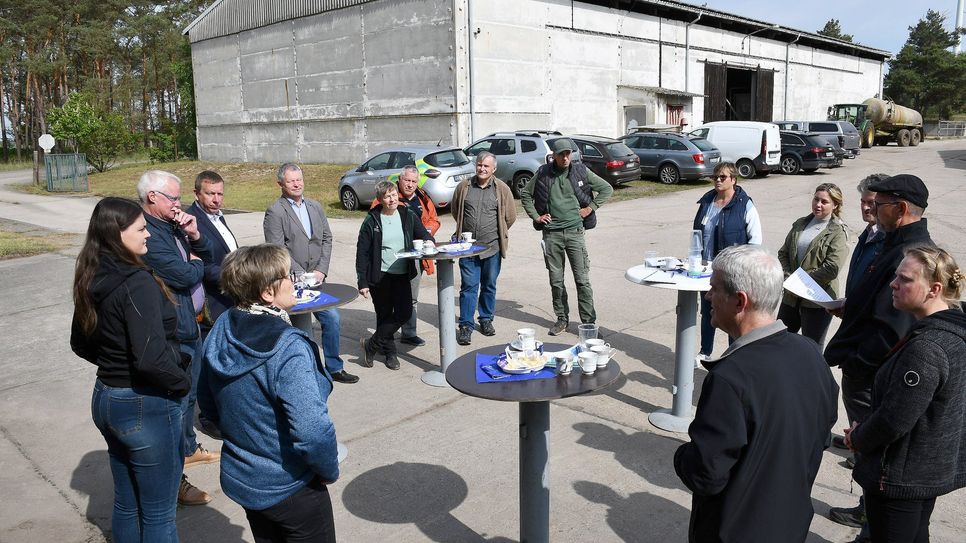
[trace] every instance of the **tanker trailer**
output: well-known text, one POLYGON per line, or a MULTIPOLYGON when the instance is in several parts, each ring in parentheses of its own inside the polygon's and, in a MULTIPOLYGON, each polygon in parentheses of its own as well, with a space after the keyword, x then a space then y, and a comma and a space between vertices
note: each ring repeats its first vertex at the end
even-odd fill
POLYGON ((891 100, 887 101, 871 97, 860 104, 836 104, 829 108, 828 115, 830 120, 848 121, 857 127, 861 135, 861 146, 866 149, 874 145, 884 145, 891 141, 896 141, 899 146, 917 146, 923 139, 922 118, 919 112, 897 104, 891 100))

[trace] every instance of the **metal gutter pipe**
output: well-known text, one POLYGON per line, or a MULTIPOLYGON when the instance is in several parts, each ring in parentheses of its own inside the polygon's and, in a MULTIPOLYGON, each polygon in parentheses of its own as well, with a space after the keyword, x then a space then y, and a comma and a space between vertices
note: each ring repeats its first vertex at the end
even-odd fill
POLYGON ((698 22, 703 17, 703 12, 699 11, 697 17, 692 21, 686 25, 685 48, 685 79, 684 92, 690 92, 689 85, 689 78, 690 66, 689 61, 690 43, 689 38, 690 30, 690 26, 698 22))
POLYGON ((790 74, 789 75, 790 61, 790 46, 795 44, 801 37, 799 33, 792 42, 786 44, 785 73, 784 98, 783 105, 783 119, 789 119, 787 111, 789 90, 790 74))

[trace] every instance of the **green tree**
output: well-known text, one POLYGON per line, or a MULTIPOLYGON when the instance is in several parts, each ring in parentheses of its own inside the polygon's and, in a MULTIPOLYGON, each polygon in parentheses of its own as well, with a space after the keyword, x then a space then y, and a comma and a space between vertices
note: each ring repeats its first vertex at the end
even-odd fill
POLYGON ((900 52, 889 63, 889 72, 884 79, 885 94, 900 104, 918 110, 926 119, 947 119, 966 110, 966 55, 956 55, 948 49, 956 45, 961 31, 948 31, 944 30, 945 14, 931 10, 913 27, 909 27, 910 35, 900 52))
POLYGON ((852 42, 853 40, 853 36, 849 34, 844 34, 841 27, 839 20, 833 18, 827 21, 822 29, 817 31, 818 34, 832 38, 838 39, 843 41, 852 42))
POLYGON ((92 105, 92 97, 84 93, 72 93, 62 107, 51 109, 49 113, 50 131, 56 138, 70 143, 75 152, 85 153, 88 163, 100 172, 105 171, 112 166, 118 156, 133 151, 137 145, 136 137, 131 133, 123 116, 100 109, 92 105))

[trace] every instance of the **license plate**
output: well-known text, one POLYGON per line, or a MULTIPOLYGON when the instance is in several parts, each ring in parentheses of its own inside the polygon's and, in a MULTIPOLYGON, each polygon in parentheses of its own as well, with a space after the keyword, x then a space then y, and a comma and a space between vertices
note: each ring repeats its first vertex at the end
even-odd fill
POLYGON ((711 164, 712 163, 717 163, 721 161, 720 157, 714 157, 710 159, 711 164))
POLYGON ((831 158, 835 155, 831 152, 826 152, 825 155, 827 157, 831 158))

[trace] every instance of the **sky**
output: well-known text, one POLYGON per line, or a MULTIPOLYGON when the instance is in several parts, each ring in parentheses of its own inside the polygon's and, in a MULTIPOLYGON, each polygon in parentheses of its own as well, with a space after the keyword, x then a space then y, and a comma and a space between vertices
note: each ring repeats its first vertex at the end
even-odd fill
POLYGON ((890 52, 893 56, 901 49, 909 35, 908 27, 916 25, 929 9, 946 14, 946 30, 952 30, 956 20, 957 0, 853 0, 815 1, 790 7, 784 2, 773 0, 679 0, 686 3, 698 5, 706 4, 708 8, 800 30, 815 32, 821 29, 830 18, 839 19, 843 33, 853 35, 853 41, 861 44, 890 52))

